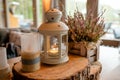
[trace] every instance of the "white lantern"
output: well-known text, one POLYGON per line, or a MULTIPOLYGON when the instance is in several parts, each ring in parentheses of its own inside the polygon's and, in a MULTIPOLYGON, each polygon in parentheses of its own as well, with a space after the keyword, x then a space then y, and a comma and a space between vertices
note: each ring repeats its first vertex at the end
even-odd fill
POLYGON ((48 64, 58 64, 66 62, 69 60, 68 53, 68 32, 69 28, 62 22, 60 21, 62 14, 59 10, 55 9, 50 9, 52 10, 48 10, 46 13, 46 17, 48 21, 47 22, 42 24, 39 28, 39 32, 43 35, 43 46, 41 54, 41 62, 48 64))

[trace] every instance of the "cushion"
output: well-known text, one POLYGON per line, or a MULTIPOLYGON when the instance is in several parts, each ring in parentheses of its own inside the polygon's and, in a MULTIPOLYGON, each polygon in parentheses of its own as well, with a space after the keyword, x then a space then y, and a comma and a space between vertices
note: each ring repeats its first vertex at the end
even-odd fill
POLYGON ((120 39, 120 28, 116 27, 118 28, 114 28, 113 31, 114 36, 116 39, 120 39))

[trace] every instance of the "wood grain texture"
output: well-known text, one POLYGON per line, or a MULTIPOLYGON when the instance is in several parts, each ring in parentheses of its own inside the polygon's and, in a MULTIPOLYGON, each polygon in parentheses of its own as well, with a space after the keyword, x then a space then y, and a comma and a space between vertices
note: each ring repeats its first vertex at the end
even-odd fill
POLYGON ((14 79, 17 80, 29 80, 27 79, 32 80, 49 80, 47 79, 53 80, 57 80, 70 79, 75 75, 82 72, 83 71, 87 68, 88 64, 88 60, 85 58, 75 55, 69 55, 70 60, 67 62, 63 64, 55 65, 53 65, 41 64, 41 66, 40 70, 30 73, 25 73, 21 71, 21 62, 18 62, 18 63, 14 65, 13 69, 14 79))
POLYGON ((106 39, 102 39, 102 41, 103 41, 101 45, 109 46, 118 47, 120 46, 120 40, 114 40, 106 39))

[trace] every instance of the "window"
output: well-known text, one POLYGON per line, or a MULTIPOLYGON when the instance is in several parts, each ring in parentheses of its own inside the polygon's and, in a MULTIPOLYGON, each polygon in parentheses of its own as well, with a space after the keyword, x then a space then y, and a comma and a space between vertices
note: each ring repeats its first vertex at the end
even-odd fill
POLYGON ((73 15, 74 11, 77 9, 84 14, 86 14, 86 6, 87 0, 66 0, 66 10, 67 14, 73 15))
POLYGON ((118 0, 110 0, 112 1, 106 0, 99 0, 99 12, 104 11, 102 10, 106 10, 103 16, 105 20, 105 29, 109 28, 108 31, 108 33, 111 33, 111 35, 107 37, 112 37, 112 33, 113 35, 114 33, 113 37, 113 39, 116 34, 114 34, 115 33, 113 32, 120 34, 116 31, 119 30, 120 32, 120 9, 119 5, 120 1, 118 0))
POLYGON ((120 22, 120 9, 119 5, 120 1, 118 0, 110 0, 112 1, 106 0, 99 0, 99 11, 101 11, 105 9, 106 10, 104 15, 105 21, 110 22, 120 22))
POLYGON ((42 18, 42 6, 41 8, 42 4, 42 0, 6 0, 7 11, 8 23, 8 27, 11 28, 27 28, 27 29, 31 27, 38 27, 38 24, 39 26, 42 18))

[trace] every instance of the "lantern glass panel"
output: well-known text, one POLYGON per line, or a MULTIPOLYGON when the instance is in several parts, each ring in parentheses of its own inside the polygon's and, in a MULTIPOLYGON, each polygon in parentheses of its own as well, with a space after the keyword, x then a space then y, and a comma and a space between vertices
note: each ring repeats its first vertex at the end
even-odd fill
POLYGON ((62 38, 61 49, 63 56, 67 51, 67 35, 63 35, 62 38))
POLYGON ((48 51, 48 55, 51 56, 57 56, 59 53, 59 49, 58 44, 59 46, 58 37, 56 36, 49 36, 47 40, 48 40, 47 51, 48 51))
POLYGON ((45 51, 45 35, 40 35, 40 40, 41 38, 40 45, 40 49, 41 53, 44 53, 45 51))

